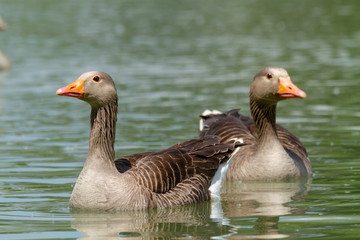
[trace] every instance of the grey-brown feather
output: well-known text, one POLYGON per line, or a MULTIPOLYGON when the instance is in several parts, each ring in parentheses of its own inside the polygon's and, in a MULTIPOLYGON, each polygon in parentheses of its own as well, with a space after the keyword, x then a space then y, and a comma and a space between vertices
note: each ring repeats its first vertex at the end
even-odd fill
POLYGON ((220 164, 227 161, 235 146, 235 142, 230 142, 226 144, 220 142, 220 138, 215 136, 208 136, 200 140, 192 140, 179 144, 173 146, 168 149, 157 152, 151 152, 143 154, 137 154, 126 156, 116 160, 115 164, 126 161, 131 162, 132 167, 128 169, 129 172, 139 179, 139 184, 157 193, 165 193, 176 187, 180 183, 197 175, 201 175, 202 181, 200 182, 206 182, 207 186, 202 186, 209 188, 211 180, 220 164))

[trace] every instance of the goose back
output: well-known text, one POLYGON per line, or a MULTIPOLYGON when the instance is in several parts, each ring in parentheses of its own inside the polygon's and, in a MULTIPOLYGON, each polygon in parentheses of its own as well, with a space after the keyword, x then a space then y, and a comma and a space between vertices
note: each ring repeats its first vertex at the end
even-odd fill
POLYGON ((125 156, 115 161, 115 164, 118 168, 119 172, 123 171, 123 167, 118 167, 127 164, 127 173, 131 174, 138 180, 138 184, 147 188, 156 193, 165 193, 169 191, 185 180, 190 179, 198 175, 202 178, 201 182, 202 188, 209 188, 212 179, 220 164, 228 160, 232 152, 236 146, 234 141, 227 143, 222 143, 219 137, 213 136, 207 136, 199 140, 192 140, 179 144, 177 144, 167 149, 157 152, 150 152, 125 156))

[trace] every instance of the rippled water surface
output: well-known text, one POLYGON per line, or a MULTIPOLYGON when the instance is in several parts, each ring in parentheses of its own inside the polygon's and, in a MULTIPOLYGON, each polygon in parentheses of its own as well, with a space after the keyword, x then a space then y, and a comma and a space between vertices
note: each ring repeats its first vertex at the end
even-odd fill
POLYGON ((0 4, 0 14, 10 27, 0 33, 0 50, 11 60, 12 69, 0 73, 0 239, 77 239, 158 238, 271 239, 290 238, 357 239, 360 235, 360 111, 359 107, 360 75, 360 3, 356 1, 319 0, 229 1, 124 1, 108 0, 104 1, 2 0, 0 4), (115 80, 119 96, 119 120, 117 129, 116 156, 145 151, 158 150, 197 136, 199 114, 206 108, 226 109, 239 108, 248 115, 248 89, 253 76, 260 68, 270 65, 284 67, 290 74, 294 83, 308 93, 305 100, 290 100, 279 103, 277 121, 295 133, 306 146, 313 164, 314 178, 307 182, 248 183, 229 182, 224 185, 221 202, 207 202, 193 206, 140 212, 98 213, 70 211, 68 201, 73 186, 86 158, 88 146, 90 107, 82 101, 55 96, 56 89, 74 81, 83 71, 102 70, 108 72, 115 80))

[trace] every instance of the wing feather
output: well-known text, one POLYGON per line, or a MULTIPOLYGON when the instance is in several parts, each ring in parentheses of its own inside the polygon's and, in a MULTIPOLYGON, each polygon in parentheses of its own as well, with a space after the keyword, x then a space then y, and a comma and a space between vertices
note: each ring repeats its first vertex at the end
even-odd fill
MULTIPOLYGON (((115 161, 116 166, 127 165, 126 173, 131 174, 138 180, 138 184, 148 189, 157 194, 167 194, 170 196, 180 191, 184 192, 185 187, 191 189, 191 197, 185 201, 193 202, 195 197, 198 200, 208 197, 202 196, 208 194, 208 189, 217 169, 221 163, 227 161, 233 151, 237 145, 236 142, 222 143, 220 137, 214 136, 207 136, 202 139, 191 140, 183 143, 177 144, 165 150, 157 152, 150 152, 125 156, 115 161), (202 192, 206 189, 205 193, 202 192)), ((124 171, 124 168, 118 168, 119 172, 124 171)))

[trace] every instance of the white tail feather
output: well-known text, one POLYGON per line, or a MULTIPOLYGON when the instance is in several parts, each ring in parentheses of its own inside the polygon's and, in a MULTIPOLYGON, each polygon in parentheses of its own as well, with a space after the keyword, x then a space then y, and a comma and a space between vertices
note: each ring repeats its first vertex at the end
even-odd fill
MULTIPOLYGON (((223 113, 217 110, 210 110, 206 109, 201 115, 202 116, 207 116, 213 114, 221 114, 223 113)), ((205 120, 201 119, 200 120, 199 126, 201 132, 202 131, 204 126, 204 121, 205 120)))
POLYGON ((221 114, 223 113, 217 110, 210 110, 206 109, 201 115, 203 116, 207 116, 213 114, 221 114))
POLYGON ((225 163, 220 164, 219 168, 218 169, 215 174, 214 178, 212 180, 209 190, 211 193, 211 199, 213 200, 220 199, 221 188, 225 179, 227 171, 232 160, 235 154, 239 151, 240 147, 237 147, 233 152, 228 161, 225 163))

